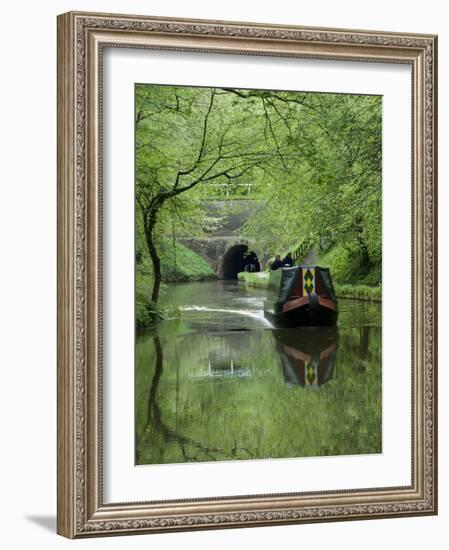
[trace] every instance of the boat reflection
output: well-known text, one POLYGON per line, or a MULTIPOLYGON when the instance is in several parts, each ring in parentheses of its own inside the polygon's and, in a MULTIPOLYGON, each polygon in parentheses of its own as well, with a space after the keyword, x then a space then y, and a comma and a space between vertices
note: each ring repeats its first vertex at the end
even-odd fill
POLYGON ((306 388, 318 388, 329 380, 335 377, 335 367, 337 354, 338 332, 337 327, 315 327, 311 328, 305 328, 285 329, 273 331, 279 353, 284 380, 287 385, 299 385, 306 388))

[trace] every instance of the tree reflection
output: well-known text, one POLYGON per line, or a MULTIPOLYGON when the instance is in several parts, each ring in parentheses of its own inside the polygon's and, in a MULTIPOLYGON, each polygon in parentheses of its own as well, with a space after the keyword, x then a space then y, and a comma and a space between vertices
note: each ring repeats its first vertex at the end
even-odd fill
POLYGON ((205 445, 200 442, 181 434, 175 429, 171 428, 163 421, 162 416, 161 409, 158 403, 158 389, 163 372, 164 362, 163 350, 159 336, 155 336, 153 340, 155 349, 155 370, 150 385, 148 399, 148 420, 145 435, 149 437, 151 445, 151 437, 155 432, 162 435, 165 444, 170 444, 175 443, 179 446, 184 462, 193 462, 209 460, 211 461, 232 459, 244 452, 251 458, 255 458, 250 449, 238 445, 235 439, 233 448, 227 454, 224 449, 219 447, 212 447, 205 445))

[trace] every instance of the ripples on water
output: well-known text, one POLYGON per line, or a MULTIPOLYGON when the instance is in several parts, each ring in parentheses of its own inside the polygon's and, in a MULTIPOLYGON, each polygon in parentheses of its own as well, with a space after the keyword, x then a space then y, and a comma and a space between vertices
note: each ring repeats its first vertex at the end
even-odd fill
POLYGON ((136 460, 138 464, 375 453, 381 450, 381 304, 340 299, 338 328, 317 327, 275 330, 263 315, 264 290, 248 288, 243 284, 230 280, 173 285, 164 290, 160 304, 178 304, 181 316, 163 322, 153 331, 137 337, 136 354, 136 399, 137 437, 136 460))

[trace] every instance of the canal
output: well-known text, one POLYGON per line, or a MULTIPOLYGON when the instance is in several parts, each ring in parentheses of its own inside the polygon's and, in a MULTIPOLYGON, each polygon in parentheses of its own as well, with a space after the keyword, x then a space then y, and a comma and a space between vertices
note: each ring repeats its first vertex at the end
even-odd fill
POLYGON ((377 303, 339 299, 339 320, 336 328, 315 327, 311 328, 275 329, 263 316, 264 289, 251 288, 240 282, 215 280, 204 282, 170 285, 163 289, 160 302, 162 306, 175 304, 180 308, 152 330, 136 337, 136 379, 135 395, 136 417, 136 464, 156 464, 251 459, 369 454, 382 452, 381 426, 382 378, 381 353, 381 305, 377 303))

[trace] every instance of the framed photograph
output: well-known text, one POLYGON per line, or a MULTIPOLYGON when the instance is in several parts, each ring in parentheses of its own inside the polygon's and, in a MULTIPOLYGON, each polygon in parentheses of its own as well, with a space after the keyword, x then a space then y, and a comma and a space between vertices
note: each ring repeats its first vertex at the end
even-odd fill
POLYGON ((58 533, 69 538, 142 533, 437 514, 437 237, 436 233, 437 167, 437 36, 427 35, 72 12, 58 16, 58 533))

